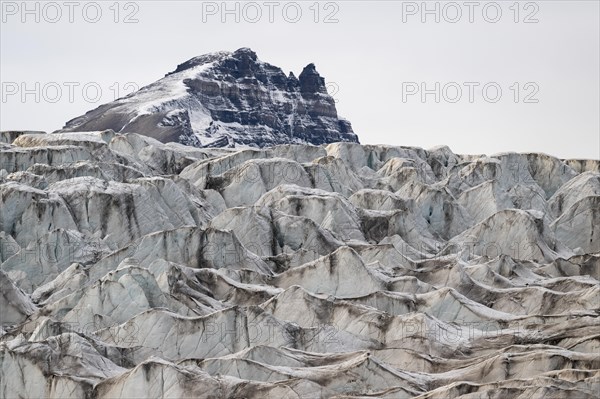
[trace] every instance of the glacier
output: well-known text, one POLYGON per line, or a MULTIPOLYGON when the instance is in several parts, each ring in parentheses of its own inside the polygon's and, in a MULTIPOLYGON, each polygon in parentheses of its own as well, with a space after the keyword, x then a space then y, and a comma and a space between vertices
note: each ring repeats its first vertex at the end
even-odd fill
MULTIPOLYGON (((0 141, 0 397, 97 398, 167 397, 222 398, 596 398, 600 388, 600 160, 562 159, 539 153, 455 154, 446 146, 429 149, 344 142, 315 145, 294 143, 262 148, 204 148, 162 141, 141 134, 103 129, 47 134, 40 132, 1 132, 0 141)), ((186 74, 207 61, 201 58, 179 68, 186 74)), ((173 90, 172 98, 186 93, 173 90)))

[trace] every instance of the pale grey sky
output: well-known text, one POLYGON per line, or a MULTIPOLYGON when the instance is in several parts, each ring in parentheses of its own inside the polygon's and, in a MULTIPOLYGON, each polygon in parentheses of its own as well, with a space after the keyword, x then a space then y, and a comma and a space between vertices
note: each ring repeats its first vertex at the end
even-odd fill
POLYGON ((21 1, 3 1, 0 45, 2 93, 0 129, 55 130, 72 118, 126 93, 133 87, 149 84, 191 57, 213 51, 251 47, 262 60, 298 74, 307 63, 314 62, 337 101, 339 114, 349 119, 362 142, 429 147, 446 143, 457 153, 491 153, 514 150, 544 152, 561 157, 600 158, 600 60, 599 1, 513 1, 440 2, 428 1, 426 14, 422 1, 322 1, 292 2, 286 1, 228 2, 225 10, 222 2, 181 1, 89 2, 28 2, 25 11, 21 1), (430 90, 423 101, 422 89, 430 90))

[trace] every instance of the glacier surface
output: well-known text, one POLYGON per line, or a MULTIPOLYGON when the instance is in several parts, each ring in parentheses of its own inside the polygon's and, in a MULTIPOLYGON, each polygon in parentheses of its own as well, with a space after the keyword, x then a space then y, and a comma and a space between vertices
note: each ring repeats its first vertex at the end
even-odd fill
POLYGON ((0 397, 101 398, 181 397, 208 398, 413 398, 596 398, 600 389, 600 160, 563 160, 542 154, 458 155, 445 146, 429 149, 345 143, 322 145, 287 145, 258 149, 200 148, 161 142, 147 136, 108 130, 72 133, 4 132, 0 136, 0 397))

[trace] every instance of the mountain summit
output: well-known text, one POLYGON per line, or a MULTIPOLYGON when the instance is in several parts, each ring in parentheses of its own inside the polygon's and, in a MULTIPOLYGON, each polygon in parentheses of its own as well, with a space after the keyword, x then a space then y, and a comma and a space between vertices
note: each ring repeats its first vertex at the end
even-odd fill
POLYGON ((350 123, 338 116, 334 100, 327 92, 324 78, 319 75, 313 63, 307 65, 296 79, 293 72, 286 76, 280 68, 259 60, 255 52, 248 48, 241 48, 233 52, 216 52, 195 57, 181 64, 163 78, 125 97, 103 105, 67 122, 62 131, 93 131, 112 129, 117 132, 137 132, 156 139, 162 142, 176 142, 197 147, 265 147, 280 144, 321 144, 335 142, 358 142, 358 136, 353 133, 350 123))

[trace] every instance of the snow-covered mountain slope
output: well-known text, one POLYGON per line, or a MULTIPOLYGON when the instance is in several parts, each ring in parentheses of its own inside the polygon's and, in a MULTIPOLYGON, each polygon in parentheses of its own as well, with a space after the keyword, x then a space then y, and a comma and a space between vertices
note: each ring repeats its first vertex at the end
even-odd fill
POLYGON ((314 64, 307 65, 297 79, 291 72, 287 77, 280 68, 261 61, 253 51, 247 48, 241 48, 234 52, 218 52, 195 57, 182 64, 163 78, 125 97, 99 107, 66 123, 62 131, 92 131, 110 129, 120 133, 131 132, 143 134, 163 142, 176 142, 197 147, 263 147, 281 144, 319 144, 337 142, 359 142, 349 122, 338 117, 334 100, 327 92, 324 79, 316 71, 314 64))
POLYGON ((162 142, 142 135, 109 131, 50 134, 12 132, 0 135, 0 397, 121 398, 161 397, 228 398, 525 398, 596 398, 600 387, 600 160, 562 160, 541 154, 458 155, 445 146, 432 149, 339 143, 319 146, 288 145, 259 149, 198 148, 162 142))

